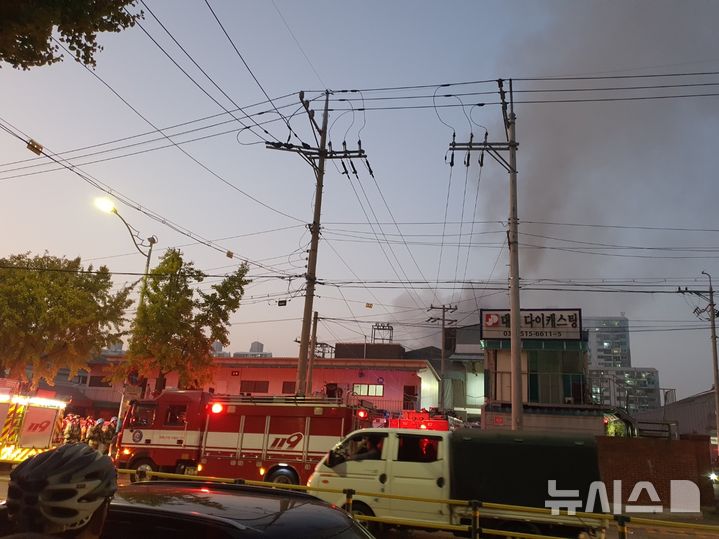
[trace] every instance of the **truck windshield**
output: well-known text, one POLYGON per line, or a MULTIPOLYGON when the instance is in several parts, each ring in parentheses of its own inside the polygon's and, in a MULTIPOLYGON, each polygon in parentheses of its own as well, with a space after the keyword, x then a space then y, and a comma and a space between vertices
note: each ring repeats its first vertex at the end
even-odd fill
POLYGON ((134 428, 152 425, 154 421, 156 408, 156 404, 136 404, 133 408, 131 417, 130 418, 130 427, 134 428))

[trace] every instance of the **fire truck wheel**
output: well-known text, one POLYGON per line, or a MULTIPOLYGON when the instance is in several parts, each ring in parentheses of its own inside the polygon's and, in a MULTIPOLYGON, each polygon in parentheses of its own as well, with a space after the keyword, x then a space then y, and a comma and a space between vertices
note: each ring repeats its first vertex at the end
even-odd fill
POLYGON ((291 484, 295 485, 299 484, 299 480, 295 472, 288 468, 279 468, 272 472, 267 476, 266 481, 268 482, 282 484, 291 484))
MULTIPOLYGON (((146 473, 148 472, 157 471, 158 469, 155 463, 151 459, 147 458, 148 459, 140 459, 136 461, 132 464, 132 468, 138 472, 142 472, 146 473)), ((140 474, 133 473, 130 478, 131 482, 136 482, 143 479, 140 474)))

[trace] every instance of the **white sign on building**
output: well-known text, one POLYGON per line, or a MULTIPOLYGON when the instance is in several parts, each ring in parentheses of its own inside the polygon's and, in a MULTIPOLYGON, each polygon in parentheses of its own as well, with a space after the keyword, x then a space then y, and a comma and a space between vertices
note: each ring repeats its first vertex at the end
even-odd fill
MULTIPOLYGON (((521 309, 520 320, 520 339, 553 340, 581 340, 582 326, 581 309, 521 309)), ((511 338, 510 325, 510 309, 489 310, 481 309, 480 314, 481 319, 480 326, 480 335, 482 340, 506 340, 511 338)))

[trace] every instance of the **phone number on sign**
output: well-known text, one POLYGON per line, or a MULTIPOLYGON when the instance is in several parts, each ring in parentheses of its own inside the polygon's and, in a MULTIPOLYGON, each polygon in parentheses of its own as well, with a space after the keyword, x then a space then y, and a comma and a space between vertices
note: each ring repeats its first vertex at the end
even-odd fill
MULTIPOLYGON (((564 334, 562 331, 552 330, 520 330, 520 337, 551 337, 558 338, 564 336, 564 334)), ((511 330, 503 330, 503 337, 511 337, 511 330)))

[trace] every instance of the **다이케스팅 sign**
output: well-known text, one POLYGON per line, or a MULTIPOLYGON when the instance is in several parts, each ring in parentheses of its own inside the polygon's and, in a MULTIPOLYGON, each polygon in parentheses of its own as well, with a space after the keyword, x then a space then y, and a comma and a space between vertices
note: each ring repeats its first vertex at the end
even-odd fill
MULTIPOLYGON (((520 320, 520 339, 575 340, 581 340, 582 326, 581 309, 521 309, 520 320)), ((497 309, 489 310, 481 309, 480 314, 481 321, 480 334, 482 340, 503 340, 511 338, 510 323, 510 309, 497 309)))

